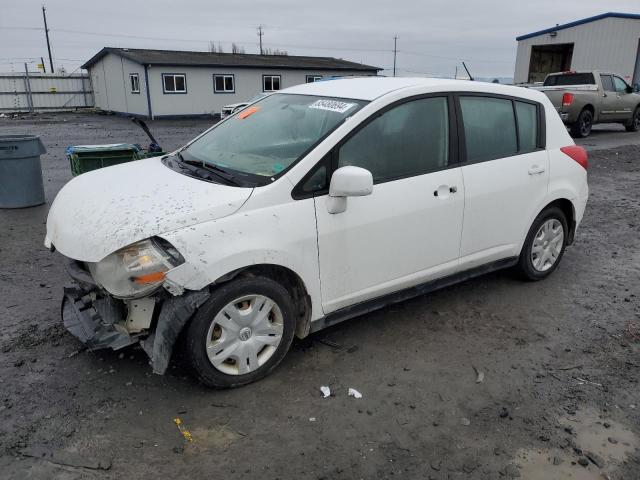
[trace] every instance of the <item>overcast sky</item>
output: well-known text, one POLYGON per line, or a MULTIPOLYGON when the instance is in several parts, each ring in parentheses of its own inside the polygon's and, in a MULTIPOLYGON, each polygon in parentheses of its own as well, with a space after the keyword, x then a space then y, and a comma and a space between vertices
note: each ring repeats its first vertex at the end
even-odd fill
MULTIPOLYGON (((609 11, 640 13, 640 2, 636 0, 509 0, 448 0, 401 0, 380 2, 375 0, 332 0, 310 1, 288 0, 257 1, 175 0, 107 0, 46 0, 47 15, 55 67, 63 65, 69 73, 105 46, 186 50, 207 50, 209 41, 219 42, 225 51, 229 51, 232 41, 245 48, 246 53, 258 53, 257 25, 264 25, 263 46, 285 50, 291 55, 333 56, 385 68, 388 75, 393 64, 393 36, 398 35, 397 67, 399 76, 452 75, 464 59, 474 75, 488 77, 512 77, 515 62, 516 36, 609 11)), ((41 55, 48 64, 40 0, 0 0, 0 71, 22 71, 24 61, 30 62, 30 69, 34 71, 41 55)))

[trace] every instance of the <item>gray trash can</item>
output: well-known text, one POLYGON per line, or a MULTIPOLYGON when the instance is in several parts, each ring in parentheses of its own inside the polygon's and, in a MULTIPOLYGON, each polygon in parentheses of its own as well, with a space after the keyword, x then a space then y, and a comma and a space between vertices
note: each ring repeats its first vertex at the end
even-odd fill
POLYGON ((20 208, 40 205, 45 202, 40 155, 47 152, 39 137, 30 135, 0 135, 0 208, 20 208))

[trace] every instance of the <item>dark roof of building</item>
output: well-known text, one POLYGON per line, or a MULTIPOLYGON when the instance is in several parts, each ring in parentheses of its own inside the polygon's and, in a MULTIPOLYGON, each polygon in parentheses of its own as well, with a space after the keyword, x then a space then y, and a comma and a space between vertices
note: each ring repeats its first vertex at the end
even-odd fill
POLYGON ((105 47, 81 66, 86 69, 109 53, 121 56, 139 64, 146 65, 213 67, 269 68, 317 70, 341 70, 374 71, 382 70, 382 68, 330 57, 295 56, 289 55, 267 55, 220 53, 214 53, 198 51, 183 51, 140 49, 105 47))
POLYGON ((516 40, 519 41, 533 37, 557 31, 573 27, 607 18, 617 18, 640 19, 640 14, 633 14, 613 12, 609 12, 590 17, 564 24, 538 31, 516 37, 516 40))

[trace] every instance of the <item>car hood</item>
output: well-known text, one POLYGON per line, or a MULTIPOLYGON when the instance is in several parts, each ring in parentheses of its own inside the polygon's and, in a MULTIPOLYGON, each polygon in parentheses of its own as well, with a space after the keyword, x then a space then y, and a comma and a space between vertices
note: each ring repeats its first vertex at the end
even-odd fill
POLYGON ((174 171, 166 166, 156 157, 101 169, 83 174, 73 179, 62 188, 54 200, 48 215, 46 245, 52 244, 60 253, 75 260, 97 262, 113 252, 134 242, 170 231, 230 215, 237 211, 251 195, 253 189, 221 185, 193 178, 174 171))

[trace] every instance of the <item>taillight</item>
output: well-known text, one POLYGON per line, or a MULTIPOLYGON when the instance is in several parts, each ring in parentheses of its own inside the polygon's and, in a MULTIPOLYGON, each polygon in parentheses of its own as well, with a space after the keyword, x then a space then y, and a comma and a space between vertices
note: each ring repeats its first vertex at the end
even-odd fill
POLYGON ((570 106, 572 103, 574 99, 574 94, 570 93, 564 93, 562 97, 562 105, 563 107, 570 106))
POLYGON ((559 148, 565 154, 575 161, 580 165, 586 170, 588 169, 588 155, 585 149, 577 145, 567 146, 559 148))

